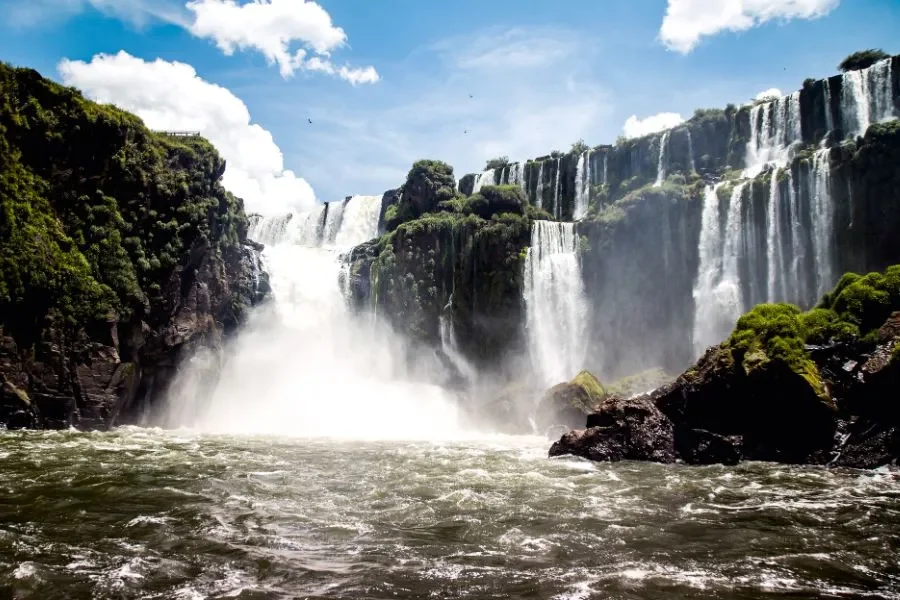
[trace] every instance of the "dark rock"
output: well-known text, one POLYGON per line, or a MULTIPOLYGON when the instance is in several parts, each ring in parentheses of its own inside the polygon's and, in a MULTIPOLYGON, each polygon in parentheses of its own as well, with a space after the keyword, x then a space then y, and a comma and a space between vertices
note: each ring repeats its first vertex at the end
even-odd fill
POLYGON ((702 465, 713 464, 736 465, 744 458, 742 454, 743 440, 741 436, 726 436, 700 429, 678 429, 675 434, 675 445, 678 456, 688 464, 702 465))
POLYGON ((665 463, 675 462, 675 454, 673 427, 671 421, 657 409, 650 398, 646 396, 626 399, 611 397, 604 400, 597 411, 588 416, 587 429, 580 429, 567 433, 550 448, 550 456, 570 454, 598 461, 638 460, 665 463))

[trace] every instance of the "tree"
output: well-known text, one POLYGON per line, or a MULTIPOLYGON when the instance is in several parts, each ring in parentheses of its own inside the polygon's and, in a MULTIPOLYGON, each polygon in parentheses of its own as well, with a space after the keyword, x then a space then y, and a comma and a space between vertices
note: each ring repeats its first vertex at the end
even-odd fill
POLYGON ((848 56, 839 64, 838 68, 843 72, 865 69, 871 66, 877 62, 890 57, 891 56, 880 49, 868 49, 853 53, 848 56))
POLYGON ((576 155, 581 155, 590 150, 590 147, 585 143, 583 139, 579 139, 579 140, 572 144, 570 153, 576 155))
POLYGON ((508 166, 510 162, 508 156, 499 156, 501 157, 494 158, 487 161, 485 168, 485 170, 498 169, 502 169, 507 166, 508 166))

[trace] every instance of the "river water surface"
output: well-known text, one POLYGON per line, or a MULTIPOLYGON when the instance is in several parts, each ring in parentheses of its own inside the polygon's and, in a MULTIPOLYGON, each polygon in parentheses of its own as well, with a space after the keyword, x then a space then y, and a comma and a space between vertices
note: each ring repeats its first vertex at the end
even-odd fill
POLYGON ((888 471, 842 471, 752 463, 733 468, 668 466, 635 463, 593 464, 575 459, 546 459, 547 439, 519 437, 449 442, 363 442, 265 437, 228 437, 127 427, 110 433, 42 432, 0 433, 0 598, 253 598, 643 598, 900 598, 900 474, 888 471))

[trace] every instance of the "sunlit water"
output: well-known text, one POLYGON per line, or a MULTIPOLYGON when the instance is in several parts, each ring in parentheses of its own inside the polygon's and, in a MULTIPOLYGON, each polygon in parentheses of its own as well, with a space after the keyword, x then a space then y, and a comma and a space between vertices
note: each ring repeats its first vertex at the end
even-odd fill
POLYGON ((667 466, 632 463, 609 465, 546 457, 547 440, 515 437, 459 442, 366 442, 266 437, 227 437, 129 428, 110 433, 40 432, 0 433, 0 598, 560 598, 657 598, 900 597, 900 474, 888 471, 842 471, 751 463, 736 468, 667 466))

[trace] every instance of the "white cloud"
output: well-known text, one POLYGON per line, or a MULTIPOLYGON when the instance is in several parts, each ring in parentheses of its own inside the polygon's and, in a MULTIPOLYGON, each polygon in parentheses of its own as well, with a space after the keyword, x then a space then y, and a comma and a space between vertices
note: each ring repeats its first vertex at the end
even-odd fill
POLYGON ((670 49, 685 54, 689 53, 699 42, 702 37, 716 34, 722 31, 743 31, 772 20, 811 19, 822 17, 836 8, 841 0, 668 0, 668 7, 660 31, 660 39, 670 49))
POLYGON ((195 19, 188 29, 196 37, 212 39, 225 55, 231 55, 237 50, 254 50, 260 52, 271 63, 277 64, 283 77, 288 77, 298 70, 311 70, 338 76, 354 85, 377 82, 379 77, 373 66, 359 68, 334 66, 328 58, 332 51, 345 45, 347 37, 343 29, 334 25, 329 14, 318 4, 309 0, 254 0, 245 4, 239 4, 234 0, 190 0, 185 7, 194 14, 195 19), (316 56, 308 57, 311 50, 316 56), (291 51, 294 46, 301 47, 291 51))
POLYGON ((766 99, 774 97, 780 98, 784 95, 779 88, 771 88, 766 90, 762 91, 755 96, 754 100, 759 100, 766 99))
POLYGON ((63 60, 58 67, 65 84, 80 87, 88 97, 100 102, 113 103, 140 116, 152 130, 198 130, 214 144, 228 164, 222 183, 226 188, 244 199, 248 210, 269 214, 285 212, 289 207, 303 208, 311 206, 315 201, 313 190, 305 180, 284 169, 283 155, 269 131, 251 122, 249 111, 243 101, 225 88, 203 80, 189 64, 159 60, 148 62, 121 51, 115 55, 96 55, 90 62, 63 60))
POLYGON ((298 131, 284 149, 291 160, 302 164, 321 197, 336 198, 351 194, 374 194, 401 185, 413 161, 424 158, 440 159, 452 165, 457 176, 482 169, 487 159, 505 154, 515 161, 547 154, 555 148, 566 152, 579 137, 596 143, 610 136, 602 133, 612 117, 612 99, 593 72, 600 55, 597 41, 567 29, 527 28, 510 33, 493 29, 469 32, 464 36, 443 41, 413 51, 397 71, 416 74, 405 82, 401 77, 386 81, 365 98, 326 92, 308 100, 314 126, 296 123, 294 103, 273 98, 268 102, 267 114, 280 113, 286 127, 298 131), (529 48, 520 47, 519 39, 532 40, 529 48), (516 57, 505 64, 502 57, 516 57))
POLYGON ((675 127, 685 121, 680 114, 674 113, 660 113, 641 120, 634 114, 626 120, 624 127, 624 136, 627 138, 633 138, 640 137, 675 127))

